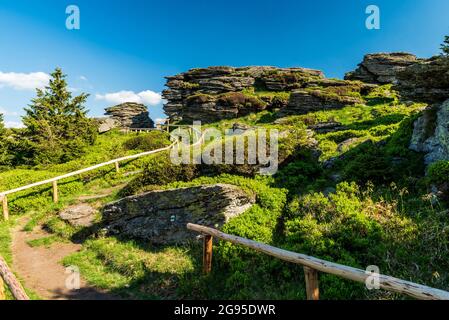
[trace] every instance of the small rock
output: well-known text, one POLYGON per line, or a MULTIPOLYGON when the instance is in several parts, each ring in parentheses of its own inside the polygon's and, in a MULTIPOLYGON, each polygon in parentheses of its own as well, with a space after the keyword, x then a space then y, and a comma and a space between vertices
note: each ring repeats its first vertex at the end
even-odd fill
POLYGON ((87 203, 76 204, 78 205, 69 206, 59 213, 59 217, 73 226, 78 227, 89 227, 93 225, 96 215, 98 211, 87 203))

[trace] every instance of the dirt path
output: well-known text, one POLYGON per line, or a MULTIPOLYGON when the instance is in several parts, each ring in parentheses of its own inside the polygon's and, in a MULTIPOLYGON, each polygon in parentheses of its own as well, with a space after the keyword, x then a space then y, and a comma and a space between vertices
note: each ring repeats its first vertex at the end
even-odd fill
POLYGON ((23 281, 25 286, 33 291, 43 299, 62 300, 74 299, 83 300, 106 300, 117 299, 112 295, 106 293, 87 285, 85 281, 81 278, 79 290, 71 290, 66 288, 66 280, 68 276, 65 267, 59 263, 65 257, 80 250, 82 245, 70 243, 54 243, 48 248, 44 246, 32 247, 26 243, 27 241, 51 235, 40 228, 36 228, 33 232, 26 232, 22 230, 24 223, 20 223, 18 227, 14 228, 12 235, 13 269, 23 281))

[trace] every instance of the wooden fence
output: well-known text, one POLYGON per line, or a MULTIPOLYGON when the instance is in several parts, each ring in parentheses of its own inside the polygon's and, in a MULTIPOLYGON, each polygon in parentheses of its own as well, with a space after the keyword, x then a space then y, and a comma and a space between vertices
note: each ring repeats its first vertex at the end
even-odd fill
MULTIPOLYGON (((56 204, 59 200, 58 189, 58 181, 64 179, 97 169, 109 165, 114 165, 117 172, 120 171, 119 163, 125 161, 131 160, 168 150, 176 146, 180 141, 175 141, 169 146, 162 148, 137 154, 123 157, 112 160, 79 170, 49 179, 41 181, 17 188, 6 191, 0 192, 0 202, 2 203, 3 215, 4 220, 9 220, 8 195, 46 184, 52 184, 53 194, 53 200, 56 204)), ((191 127, 190 134, 197 136, 197 141, 190 146, 194 146, 202 142, 204 138, 204 134, 194 127, 190 126, 186 126, 185 127, 191 127)), ((170 127, 184 127, 185 126, 170 125, 170 127)))
MULTIPOLYGON (((187 229, 198 232, 204 235, 203 264, 203 271, 207 273, 211 272, 212 266, 212 249, 213 237, 236 244, 241 245, 280 259, 289 262, 304 266, 307 300, 319 300, 319 272, 331 274, 350 280, 362 283, 366 283, 367 278, 374 275, 363 270, 335 263, 309 256, 285 250, 241 237, 230 235, 208 227, 192 224, 188 224, 187 229)), ((418 299, 427 300, 449 300, 449 292, 414 283, 385 275, 378 274, 379 288, 389 291, 404 294, 418 299)))
POLYGON ((5 284, 7 285, 15 299, 18 300, 30 300, 20 283, 9 269, 7 264, 0 255, 0 300, 6 300, 5 288, 5 284))

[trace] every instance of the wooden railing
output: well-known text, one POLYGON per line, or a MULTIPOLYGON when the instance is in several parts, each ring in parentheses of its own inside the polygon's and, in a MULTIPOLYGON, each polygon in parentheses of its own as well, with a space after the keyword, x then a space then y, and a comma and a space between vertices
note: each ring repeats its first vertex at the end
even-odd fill
MULTIPOLYGON (((187 229, 198 232, 204 235, 203 264, 203 271, 207 273, 211 272, 212 266, 212 249, 213 237, 236 244, 241 245, 280 259, 286 261, 304 266, 307 300, 319 300, 319 291, 318 272, 328 273, 334 275, 350 280, 362 283, 366 283, 367 278, 373 275, 363 270, 331 262, 302 254, 289 251, 244 238, 224 233, 215 229, 203 226, 192 224, 188 224, 187 229)), ((384 275, 377 275, 380 289, 407 295, 417 299, 428 300, 449 300, 449 292, 384 275)))
MULTIPOLYGON (((56 204, 59 200, 58 189, 58 181, 64 179, 97 169, 106 166, 114 164, 116 172, 120 171, 119 163, 125 161, 131 160, 153 154, 168 150, 177 145, 180 141, 175 141, 169 146, 162 148, 137 154, 123 157, 112 160, 79 170, 49 179, 37 182, 24 186, 6 191, 0 192, 0 201, 2 204, 4 220, 9 220, 8 195, 15 193, 46 184, 52 184, 53 200, 56 204)), ((190 133, 195 135, 199 139, 190 146, 203 142, 204 134, 194 127, 190 126, 185 126, 191 128, 190 133)), ((172 127, 180 127, 182 126, 170 125, 172 127)))
POLYGON ((7 285, 11 292, 13 296, 16 300, 30 300, 20 283, 9 269, 7 264, 0 255, 0 300, 6 300, 5 288, 5 284, 7 285))

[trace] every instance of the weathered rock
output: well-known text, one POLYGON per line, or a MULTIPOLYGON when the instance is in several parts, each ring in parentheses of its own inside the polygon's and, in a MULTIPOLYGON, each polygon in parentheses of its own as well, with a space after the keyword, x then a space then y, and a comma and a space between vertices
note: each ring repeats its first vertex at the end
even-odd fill
POLYGON ((135 196, 128 197, 107 205, 103 208, 103 219, 108 234, 124 236, 149 241, 154 244, 179 243, 193 238, 197 235, 186 230, 186 223, 193 223, 215 227, 220 227, 230 219, 242 213, 252 206, 255 201, 254 197, 249 196, 235 185, 217 184, 194 187, 150 192, 135 196))
POLYGON ((103 117, 101 118, 96 118, 96 120, 98 124, 98 132, 100 133, 104 133, 109 131, 115 128, 119 127, 117 121, 112 118, 108 117, 103 117))
POLYGON ((379 53, 366 55, 355 71, 347 73, 345 76, 345 80, 357 80, 374 84, 382 84, 397 83, 397 74, 405 69, 405 68, 418 62, 419 60, 416 56, 408 53, 396 52, 398 53, 379 53))
POLYGON ((59 217, 73 226, 78 227, 90 227, 94 222, 98 211, 87 203, 83 203, 71 206, 64 209, 63 211, 59 212, 59 217))
POLYGON ((420 118, 414 123, 414 129, 410 145, 410 149, 414 150, 414 151, 426 153, 425 158, 425 163, 428 164, 441 160, 449 160, 449 100, 440 105, 435 105, 425 110, 420 118))
POLYGON ((363 99, 354 96, 333 94, 329 93, 326 89, 313 89, 309 90, 298 90, 291 93, 288 106, 280 110, 279 115, 281 117, 289 115, 302 114, 321 110, 334 109, 339 109, 349 105, 361 104, 365 102, 363 99))
POLYGON ((125 128, 154 128, 154 122, 150 119, 147 107, 142 104, 128 102, 121 104, 105 109, 107 115, 118 124, 118 126, 125 128))
POLYGON ((401 97, 406 100, 430 103, 441 103, 448 99, 449 99, 449 58, 447 57, 438 56, 427 60, 420 60, 397 73, 398 84, 393 88, 400 92, 401 97))
POLYGON ((163 91, 163 97, 168 101, 164 106, 164 110, 172 120, 177 120, 211 122, 223 119, 229 119, 242 116, 268 108, 283 108, 288 102, 276 98, 265 100, 240 92, 246 89, 255 88, 268 91, 288 91, 304 87, 309 81, 323 79, 324 75, 321 71, 303 68, 250 67, 235 68, 231 67, 210 67, 208 68, 196 69, 171 77, 167 77, 166 85, 169 89, 163 91))

